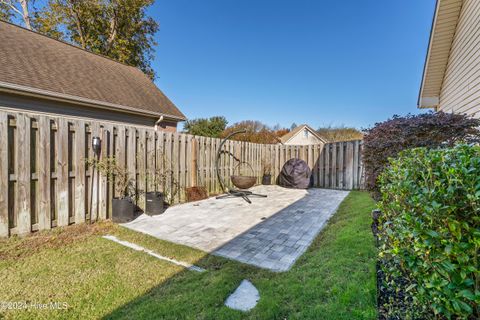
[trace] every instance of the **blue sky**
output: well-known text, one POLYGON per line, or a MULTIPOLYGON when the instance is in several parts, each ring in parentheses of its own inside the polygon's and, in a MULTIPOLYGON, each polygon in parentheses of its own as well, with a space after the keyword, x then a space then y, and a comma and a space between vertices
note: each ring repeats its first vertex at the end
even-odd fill
POLYGON ((293 123, 308 123, 315 128, 325 125, 341 125, 366 127, 396 114, 417 113, 416 103, 428 41, 435 0, 404 0, 400 1, 366 0, 323 1, 319 0, 274 1, 270 0, 157 0, 149 12, 160 24, 160 30, 156 36, 158 44, 153 65, 158 75, 157 84, 189 118, 223 115, 232 123, 246 119, 259 120, 270 125, 278 124, 288 127, 293 123))

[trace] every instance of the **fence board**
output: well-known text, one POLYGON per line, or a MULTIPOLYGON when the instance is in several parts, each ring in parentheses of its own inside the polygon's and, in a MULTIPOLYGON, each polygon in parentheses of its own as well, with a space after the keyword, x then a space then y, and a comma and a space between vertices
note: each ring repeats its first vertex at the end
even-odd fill
POLYGON ((357 170, 359 163, 359 141, 354 141, 353 152, 353 166, 352 170, 353 182, 352 189, 354 188, 358 188, 358 180, 359 182, 358 175, 358 170, 357 170))
POLYGON ((179 171, 180 175, 179 178, 180 189, 179 199, 180 203, 185 201, 185 196, 184 192, 186 185, 187 187, 186 178, 186 135, 181 135, 179 141, 179 155, 178 153, 179 171))
POLYGON ((164 133, 160 131, 161 132, 157 132, 157 140, 155 152, 156 152, 156 166, 155 187, 155 191, 159 191, 163 192, 164 191, 163 187, 164 185, 163 180, 159 181, 160 177, 159 174, 163 172, 164 172, 165 163, 164 150, 164 144, 165 138, 164 133))
MULTIPOLYGON (((103 174, 99 174, 98 177, 99 180, 98 185, 98 219, 102 220, 106 218, 107 214, 106 210, 107 210, 106 202, 107 192, 107 182, 106 184, 107 177, 103 174)), ((108 129, 104 125, 100 127, 100 131, 99 136, 101 140, 101 152, 99 158, 100 162, 108 157, 108 129)))
POLYGON ((146 161, 147 166, 146 167, 147 182, 146 187, 146 192, 155 192, 155 170, 156 156, 155 152, 156 134, 154 131, 147 131, 146 150, 147 150, 146 161))
POLYGON ((318 162, 319 178, 318 186, 321 187, 325 187, 324 174, 325 159, 325 155, 326 151, 325 150, 325 146, 319 146, 318 150, 319 154, 318 153, 318 158, 316 158, 318 162))
POLYGON ((354 148, 354 144, 350 143, 346 143, 345 165, 345 171, 346 169, 345 176, 345 183, 344 188, 349 189, 353 189, 353 164, 354 148))
POLYGON ((141 210, 145 210, 145 191, 146 187, 145 183, 146 179, 145 162, 146 162, 145 155, 146 150, 145 146, 146 138, 146 134, 145 129, 142 128, 137 130, 138 134, 137 147, 136 157, 137 167, 137 181, 138 195, 137 193, 138 201, 137 205, 141 210))
POLYGON ((84 121, 77 120, 73 123, 75 124, 74 155, 75 185, 75 195, 74 199, 75 203, 74 208, 75 223, 85 222, 86 216, 86 201, 85 197, 86 191, 86 172, 85 174, 86 167, 85 163, 86 149, 86 139, 85 141, 86 134, 85 129, 85 125, 84 121))
POLYGON ((325 144, 322 151, 323 155, 322 159, 320 160, 323 162, 322 165, 322 173, 323 177, 322 182, 322 187, 324 188, 328 188, 329 184, 328 178, 329 176, 328 170, 329 164, 329 157, 331 144, 325 144))
MULTIPOLYGON (((137 150, 136 145, 136 131, 134 127, 128 127, 128 133, 126 151, 126 169, 128 173, 129 180, 130 180, 132 185, 136 187, 136 154, 137 150)), ((132 200, 136 202, 137 199, 134 197, 132 200)))
POLYGON ((15 173, 17 178, 16 185, 15 199, 16 207, 16 234, 23 234, 31 232, 31 210, 30 179, 30 146, 30 118, 23 114, 18 114, 16 118, 16 142, 15 173), (24 150, 28 147, 28 151, 24 150))
MULTIPOLYGON (((40 115, 0 111, 0 139, 9 142, 0 146, 0 163, 10 164, 0 167, 0 237, 86 221, 111 217, 111 201, 114 196, 120 196, 111 183, 104 175, 92 175, 91 168, 86 167, 84 158, 92 158, 91 139, 94 135, 102 138, 102 158, 115 157, 119 165, 125 167, 136 187, 137 204, 144 209, 144 191, 162 190, 171 204, 186 201, 185 188, 192 186, 204 186, 210 194, 220 192, 215 170, 216 153, 221 139, 155 131, 151 129, 87 120, 62 118, 40 115), (167 178, 162 181, 154 181, 160 174, 167 178)), ((304 159, 312 170, 313 186, 340 189, 361 189, 363 185, 363 165, 361 159, 362 141, 353 141, 311 146, 267 145, 227 140, 220 158, 220 173, 227 187, 231 187, 230 175, 239 173, 233 169, 242 161, 249 161, 259 184, 265 164, 270 163, 273 183, 277 182, 278 176, 285 162, 294 157, 304 159)), ((250 170, 243 164, 240 169, 244 175, 250 170)))
POLYGON ((56 191, 57 195, 57 226, 65 226, 69 224, 69 196, 68 181, 69 177, 68 162, 68 137, 69 129, 67 120, 64 118, 58 118, 57 123, 57 166, 56 175, 57 187, 56 191))
POLYGON ((171 184, 172 191, 174 195, 173 202, 177 202, 176 203, 180 202, 179 182, 180 174, 180 168, 179 164, 180 160, 179 147, 179 134, 176 133, 172 135, 172 154, 171 158, 172 168, 172 186, 171 184))
POLYGON ((338 142, 337 145, 337 153, 338 151, 337 160, 337 188, 342 189, 343 189, 344 185, 344 146, 343 142, 338 142))
POLYGON ((0 145, 0 163, 2 164, 0 167, 0 237, 7 237, 9 234, 9 219, 8 210, 9 212, 8 197, 9 172, 8 161, 8 143, 5 143, 5 141, 9 141, 8 136, 8 115, 5 113, 0 113, 0 140, 3 141, 0 145))

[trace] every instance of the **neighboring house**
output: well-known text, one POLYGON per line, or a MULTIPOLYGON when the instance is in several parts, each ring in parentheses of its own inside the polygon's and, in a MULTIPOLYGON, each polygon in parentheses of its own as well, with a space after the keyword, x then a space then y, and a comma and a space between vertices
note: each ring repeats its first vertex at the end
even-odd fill
POLYGON ((169 131, 176 131, 177 123, 186 119, 182 112, 167 98, 143 72, 136 68, 87 51, 80 48, 0 20, 0 108, 4 108, 35 112, 121 122, 138 125, 155 126, 156 122, 159 127, 169 131))
POLYGON ((480 0, 437 0, 423 76, 418 103, 418 108, 433 108, 438 111, 450 112, 470 115, 476 117, 480 117, 480 22, 480 0))
POLYGON ((289 145, 306 145, 321 144, 325 144, 327 141, 317 133, 314 129, 307 125, 303 124, 290 131, 290 132, 281 137, 280 140, 282 144, 289 145))

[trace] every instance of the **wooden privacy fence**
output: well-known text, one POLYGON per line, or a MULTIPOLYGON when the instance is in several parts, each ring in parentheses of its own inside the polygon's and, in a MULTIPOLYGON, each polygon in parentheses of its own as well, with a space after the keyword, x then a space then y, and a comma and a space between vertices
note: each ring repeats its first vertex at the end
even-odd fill
MULTIPOLYGON (((112 181, 97 173, 93 174, 86 161, 94 157, 91 145, 92 137, 97 136, 103 141, 100 159, 115 157, 119 165, 126 168, 137 192, 136 203, 141 210, 145 207, 145 192, 161 191, 167 194, 172 204, 186 201, 185 188, 192 186, 203 186, 212 194, 221 192, 215 170, 215 158, 220 139, 157 131, 150 128, 72 118, 58 117, 26 113, 0 111, 0 223, 0 237, 19 234, 98 219, 111 218, 111 198, 118 196, 112 181), (161 185, 148 178, 160 172, 168 172, 165 182, 161 185)), ((235 169, 247 170, 241 166, 237 167, 240 160, 250 164, 260 184, 264 164, 268 162, 271 166, 272 179, 275 183, 284 162, 293 157, 304 159, 312 169, 314 187, 345 189, 359 189, 363 186, 361 155, 362 141, 354 141, 305 146, 267 145, 234 141, 226 141, 221 156, 220 171, 229 188, 231 186, 229 176, 233 174, 235 169)))

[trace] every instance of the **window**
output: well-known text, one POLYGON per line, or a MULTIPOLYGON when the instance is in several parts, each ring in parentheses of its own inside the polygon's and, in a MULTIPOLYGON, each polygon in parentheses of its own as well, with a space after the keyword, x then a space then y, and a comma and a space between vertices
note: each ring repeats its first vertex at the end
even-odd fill
POLYGON ((305 129, 304 132, 304 137, 307 138, 308 138, 309 133, 307 129, 305 129))

